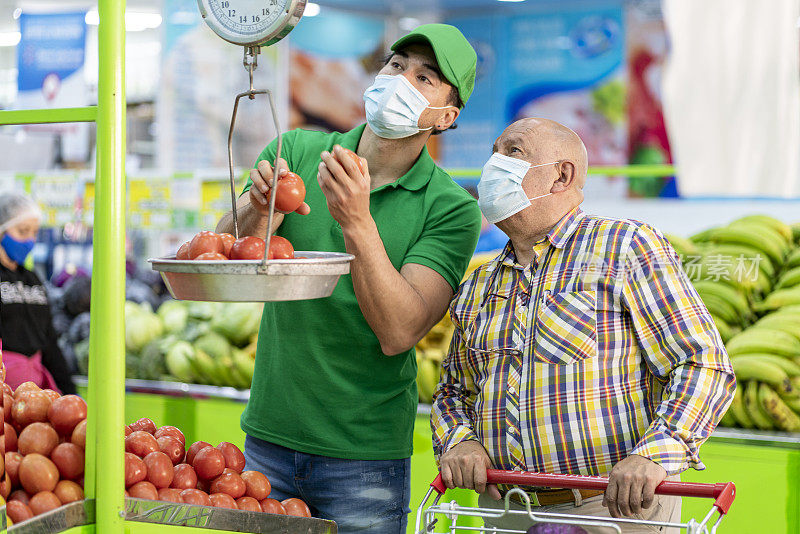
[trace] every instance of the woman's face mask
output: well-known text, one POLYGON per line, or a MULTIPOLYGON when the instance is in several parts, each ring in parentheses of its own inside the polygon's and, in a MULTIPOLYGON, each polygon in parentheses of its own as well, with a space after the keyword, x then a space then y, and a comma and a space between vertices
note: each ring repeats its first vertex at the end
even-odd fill
POLYGON ((13 225, 4 230, 0 243, 0 247, 2 247, 8 257, 17 264, 23 264, 35 245, 35 238, 38 233, 39 227, 39 222, 37 218, 31 218, 29 219, 20 221, 13 225))
POLYGON ((529 198, 523 189, 522 182, 529 169, 556 164, 555 162, 533 165, 523 160, 511 157, 495 152, 484 166, 478 186, 478 199, 479 207, 489 223, 494 224, 506 219, 530 206, 532 201, 552 195, 554 193, 549 193, 529 198))

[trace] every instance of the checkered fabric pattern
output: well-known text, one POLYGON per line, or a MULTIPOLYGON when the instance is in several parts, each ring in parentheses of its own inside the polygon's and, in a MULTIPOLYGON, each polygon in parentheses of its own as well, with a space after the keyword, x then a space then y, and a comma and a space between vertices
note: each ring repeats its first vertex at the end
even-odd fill
POLYGON ((492 261, 478 268, 461 286, 449 310, 456 328, 434 399, 431 420, 436 457, 464 440, 476 440, 483 444, 497 469, 592 475, 607 474, 617 462, 634 453, 648 458, 675 474, 690 468, 705 469, 699 457, 699 446, 707 439, 732 400, 736 384, 733 370, 713 320, 683 270, 675 252, 660 232, 640 222, 589 216, 577 208, 565 216, 534 249, 535 260, 527 267, 518 264, 511 243, 492 261))

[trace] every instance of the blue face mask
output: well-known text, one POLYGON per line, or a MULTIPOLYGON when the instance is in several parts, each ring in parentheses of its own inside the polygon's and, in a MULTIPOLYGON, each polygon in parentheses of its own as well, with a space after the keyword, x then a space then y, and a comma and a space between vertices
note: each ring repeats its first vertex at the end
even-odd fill
POLYGON ((478 199, 479 207, 489 223, 494 224, 506 219, 530 206, 532 201, 552 195, 554 193, 549 193, 530 198, 526 194, 522 185, 523 180, 529 169, 557 164, 557 162, 533 165, 525 161, 495 152, 484 166, 478 186, 478 199))
POLYGON ((0 245, 5 251, 9 258, 17 264, 23 264, 28 256, 31 252, 35 244, 34 240, 19 241, 6 234, 0 241, 0 245))

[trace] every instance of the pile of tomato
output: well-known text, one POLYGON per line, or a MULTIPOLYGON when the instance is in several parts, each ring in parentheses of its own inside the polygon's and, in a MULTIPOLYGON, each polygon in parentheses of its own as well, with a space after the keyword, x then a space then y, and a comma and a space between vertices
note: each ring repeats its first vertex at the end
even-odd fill
POLYGON ((0 486, 0 495, 7 500, 6 509, 7 516, 16 523, 84 498, 83 483, 87 406, 83 399, 75 395, 62 396, 50 389, 42 390, 32 382, 25 382, 13 391, 7 384, 3 384, 4 431, 0 439, 3 455, 0 467, 5 463, 5 476, 0 486))
MULTIPOLYGON (((226 233, 219 234, 209 231, 202 231, 195 235, 192 240, 186 242, 177 250, 176 260, 222 261, 235 260, 262 260, 266 245, 264 240, 255 236, 247 236, 236 239, 233 235, 226 233)), ((271 236, 268 259, 294 259, 294 248, 288 240, 280 236, 271 236)))
POLYGON ((143 418, 125 427, 125 483, 127 496, 145 499, 305 517, 311 516, 308 506, 300 499, 287 499, 282 502, 269 498, 271 486, 266 476, 256 471, 244 471, 245 459, 239 448, 228 442, 222 442, 215 447, 205 441, 197 441, 185 450, 185 437, 179 429, 173 426, 163 426, 159 428, 149 418, 143 418))
MULTIPOLYGON (((64 505, 84 498, 84 478, 87 406, 83 399, 75 395, 62 396, 52 390, 42 390, 32 382, 26 382, 13 391, 7 384, 3 384, 4 433, 0 438, 0 470, 5 468, 5 476, 0 484, 0 496, 7 500, 5 513, 15 524, 64 505)), ((173 426, 158 427, 147 417, 125 426, 125 496, 135 498, 304 517, 312 517, 309 508, 302 499, 292 498, 281 501, 270 498, 271 484, 266 476, 256 471, 244 471, 245 459, 240 449, 231 443, 223 442, 215 447, 205 441, 197 441, 186 449, 185 437, 181 430, 173 426)))

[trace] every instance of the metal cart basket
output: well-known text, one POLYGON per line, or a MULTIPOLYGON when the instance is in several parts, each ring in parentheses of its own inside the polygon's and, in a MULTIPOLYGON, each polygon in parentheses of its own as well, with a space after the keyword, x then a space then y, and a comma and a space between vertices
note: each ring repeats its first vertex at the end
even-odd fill
MULTIPOLYGON (((633 519, 622 519, 555 513, 542 513, 532 510, 529 495, 518 488, 513 488, 505 494, 503 510, 461 506, 454 501, 439 503, 446 489, 440 474, 433 482, 417 511, 415 533, 420 534, 433 533, 439 517, 446 517, 451 521, 446 533, 477 532, 504 534, 525 534, 525 530, 511 530, 492 527, 477 527, 457 524, 460 517, 496 518, 512 516, 529 517, 531 526, 542 523, 595 527, 599 527, 608 532, 621 533, 624 525, 645 525, 677 529, 688 534, 714 534, 722 519, 729 510, 735 497, 735 486, 732 482, 715 484, 688 483, 664 481, 656 488, 656 494, 674 496, 708 498, 715 499, 708 514, 699 522, 693 519, 685 523, 674 523, 633 519), (511 508, 511 499, 514 495, 524 504, 524 511, 511 508), (428 506, 428 500, 436 493, 432 504, 428 506), (714 522, 710 523, 715 514, 719 514, 714 522)), ((487 474, 487 483, 534 487, 595 490, 606 490, 609 478, 498 470, 488 469, 487 474)))

